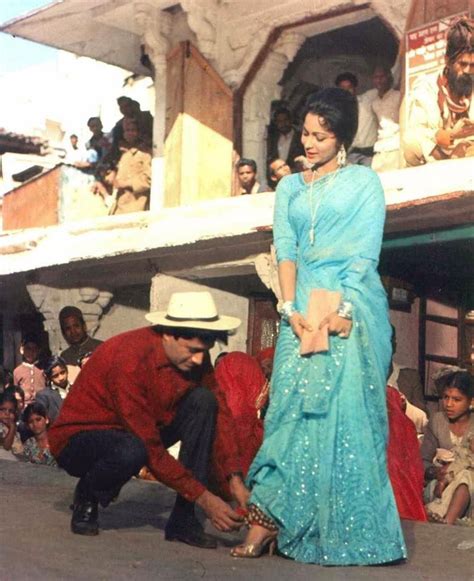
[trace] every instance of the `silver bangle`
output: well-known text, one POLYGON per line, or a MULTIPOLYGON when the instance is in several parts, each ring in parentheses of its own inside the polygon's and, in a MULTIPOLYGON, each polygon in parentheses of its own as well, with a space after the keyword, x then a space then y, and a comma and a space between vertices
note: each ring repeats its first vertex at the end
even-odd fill
POLYGON ((291 317, 296 311, 293 301, 285 301, 282 305, 279 311, 281 318, 288 323, 291 317))
POLYGON ((337 311, 337 315, 342 318, 352 321, 353 315, 353 306, 351 302, 342 300, 340 304, 337 311))

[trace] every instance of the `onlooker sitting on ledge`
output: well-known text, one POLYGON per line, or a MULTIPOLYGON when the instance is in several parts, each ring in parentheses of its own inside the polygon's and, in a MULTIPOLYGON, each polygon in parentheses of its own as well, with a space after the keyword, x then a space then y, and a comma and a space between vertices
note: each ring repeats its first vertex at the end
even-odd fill
POLYGON ((151 181, 151 155, 148 149, 140 139, 138 124, 135 120, 126 118, 123 123, 124 137, 127 148, 119 160, 115 177, 113 183, 116 199, 110 211, 111 215, 121 214, 142 211, 149 209, 149 204, 151 181))
POLYGON ((256 178, 257 172, 257 165, 254 160, 246 158, 241 158, 236 164, 237 174, 240 186, 239 194, 242 195, 259 193, 265 191, 265 190, 259 183, 256 178))
POLYGON ((270 186, 275 189, 281 179, 285 176, 291 174, 291 170, 287 162, 280 158, 276 158, 269 161, 268 166, 268 181, 270 186))
POLYGON ((378 122, 378 128, 377 139, 374 145, 374 155, 371 166, 373 170, 380 172, 389 170, 398 169, 400 165, 400 136, 399 115, 401 99, 400 91, 393 89, 394 79, 389 65, 377 65, 374 70, 372 78, 373 84, 378 93, 372 102, 372 107, 378 122))
POLYGON ((474 21, 462 17, 448 29, 444 71, 437 77, 422 75, 417 79, 409 93, 409 114, 403 141, 405 158, 409 166, 415 166, 438 160, 474 156, 474 107, 472 74, 474 66, 474 21))
POLYGON ((374 145, 377 139, 377 132, 378 122, 372 108, 373 101, 377 95, 377 91, 375 88, 367 91, 361 95, 357 95, 358 79, 352 72, 345 72, 338 75, 335 80, 335 85, 339 88, 346 90, 357 97, 358 105, 358 129, 347 158, 348 163, 363 165, 370 167, 374 153, 374 145))

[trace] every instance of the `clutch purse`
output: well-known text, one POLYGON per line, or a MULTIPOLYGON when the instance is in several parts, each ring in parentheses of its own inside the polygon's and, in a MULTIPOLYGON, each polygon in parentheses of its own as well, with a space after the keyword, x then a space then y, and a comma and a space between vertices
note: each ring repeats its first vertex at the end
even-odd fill
POLYGON ((322 320, 330 314, 338 310, 341 300, 341 293, 337 291, 331 291, 324 289, 314 289, 311 291, 306 318, 307 322, 312 326, 312 331, 304 330, 302 336, 300 344, 300 355, 307 355, 312 353, 327 352, 329 349, 329 343, 328 324, 321 329, 318 328, 322 320))

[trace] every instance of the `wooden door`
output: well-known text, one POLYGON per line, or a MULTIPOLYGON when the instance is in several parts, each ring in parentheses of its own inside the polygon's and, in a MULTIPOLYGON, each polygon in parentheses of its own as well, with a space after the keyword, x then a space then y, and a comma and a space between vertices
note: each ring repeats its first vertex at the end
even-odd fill
POLYGON ((187 42, 182 42, 167 55, 167 91, 165 149, 165 206, 187 205, 199 201, 231 196, 233 164, 233 96, 231 90, 194 46, 187 42))
POLYGON ((276 302, 273 295, 255 295, 250 297, 249 310, 248 337, 249 337, 248 346, 248 353, 254 356, 263 349, 275 346, 277 336, 280 322, 280 318, 276 310, 276 302))

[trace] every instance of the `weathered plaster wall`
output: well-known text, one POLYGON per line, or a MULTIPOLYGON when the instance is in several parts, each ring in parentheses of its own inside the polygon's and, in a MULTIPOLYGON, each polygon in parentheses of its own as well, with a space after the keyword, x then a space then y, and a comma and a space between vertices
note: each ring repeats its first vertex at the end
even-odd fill
POLYGON ((102 319, 100 328, 94 337, 101 340, 106 340, 118 334, 149 325, 145 318, 145 314, 149 311, 132 306, 128 306, 119 304, 114 304, 102 319))

